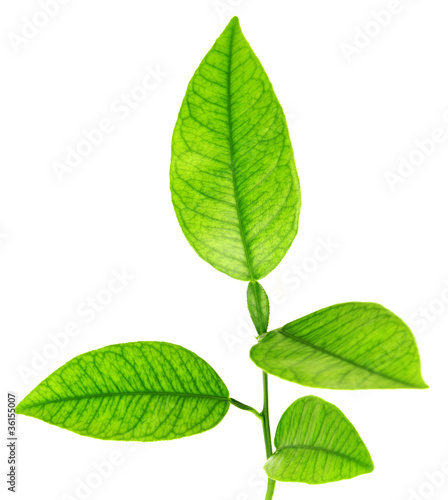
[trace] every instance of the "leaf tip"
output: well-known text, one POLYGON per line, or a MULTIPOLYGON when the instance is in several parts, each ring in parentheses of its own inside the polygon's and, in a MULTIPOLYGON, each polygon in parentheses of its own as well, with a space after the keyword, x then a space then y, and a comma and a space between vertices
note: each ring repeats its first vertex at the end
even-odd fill
POLYGON ((368 474, 374 472, 375 470, 375 465, 371 455, 365 443, 363 443, 368 457, 368 462, 365 463, 365 470, 364 474, 368 474))
POLYGON ((429 389, 430 388, 427 384, 423 378, 421 371, 416 377, 415 381, 411 384, 404 388, 407 388, 421 390, 429 389))
POLYGON ((239 20, 240 19, 236 16, 233 16, 227 25, 224 31, 225 32, 229 32, 233 34, 234 33, 240 31, 241 33, 241 26, 239 20))
POLYGON ((235 17, 232 17, 228 24, 229 27, 235 27, 240 26, 239 18, 237 16, 233 16, 235 17))
POLYGON ((16 406, 15 410, 15 414, 21 414, 25 415, 26 413, 24 406, 24 402, 26 398, 25 398, 16 406))
POLYGON ((420 383, 419 386, 416 387, 419 389, 423 389, 421 390, 429 389, 430 387, 430 386, 426 384, 426 382, 422 379, 421 385, 420 383))

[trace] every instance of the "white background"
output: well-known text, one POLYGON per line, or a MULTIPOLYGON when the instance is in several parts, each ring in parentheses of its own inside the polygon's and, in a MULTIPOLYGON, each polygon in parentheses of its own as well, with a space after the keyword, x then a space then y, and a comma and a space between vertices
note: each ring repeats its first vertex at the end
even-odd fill
MULTIPOLYGON (((303 195, 299 234, 282 264, 262 282, 272 301, 271 328, 334 303, 355 300, 380 302, 412 325, 420 348, 428 391, 341 392, 311 389, 270 378, 273 429, 285 408, 300 396, 314 393, 338 405, 359 430, 375 461, 376 472, 348 481, 322 486, 278 484, 275 499, 414 500, 447 498, 448 475, 435 474, 441 485, 432 487, 427 476, 438 472, 448 460, 448 307, 441 299, 448 289, 447 182, 448 139, 392 190, 385 179, 385 171, 397 172, 400 156, 406 157, 438 128, 448 131, 448 122, 442 118, 448 109, 448 5, 446 0, 405 1, 384 29, 369 25, 375 36, 347 62, 340 43, 354 43, 355 33, 373 19, 373 13, 388 7, 387 1, 345 0, 302 1, 224 0, 219 5, 211 0, 148 1, 72 0, 32 36, 14 48, 13 39, 41 8, 36 0, 1 2, 1 120, 0 239, 2 367, 5 371, 2 399, 6 411, 6 391, 16 391, 20 400, 41 380, 75 355, 110 344, 138 340, 163 340, 181 344, 208 360, 226 382, 233 397, 259 408, 261 404, 261 373, 247 357, 254 338, 245 304, 246 285, 214 270, 194 253, 183 236, 171 205, 168 179, 171 135, 186 86, 198 64, 233 15, 238 15, 244 32, 271 79, 288 118, 303 195), (95 128, 108 117, 116 128, 60 183, 52 166, 83 139, 82 131, 95 128), (112 272, 124 269, 134 278, 90 324, 76 310, 107 286, 112 272), (147 66, 168 74, 126 118, 111 107, 142 82, 147 66), (55 353, 49 335, 63 331, 73 321, 80 327, 77 335, 55 353), (319 263, 312 259, 321 241, 329 239, 334 246, 319 263), (421 319, 421 307, 431 307, 431 321, 421 319), (298 265, 306 271, 301 280, 292 274, 298 265)), ((251 414, 232 408, 222 423, 210 432, 176 442, 130 445, 85 438, 30 418, 19 417, 19 499, 137 499, 254 500, 263 499, 263 443, 260 425, 251 414), (121 456, 111 475, 82 496, 75 493, 78 484, 95 481, 95 463, 109 461, 111 452, 121 456)), ((6 415, 1 429, 6 442, 6 415)), ((5 447, 1 459, 6 468, 5 447)))

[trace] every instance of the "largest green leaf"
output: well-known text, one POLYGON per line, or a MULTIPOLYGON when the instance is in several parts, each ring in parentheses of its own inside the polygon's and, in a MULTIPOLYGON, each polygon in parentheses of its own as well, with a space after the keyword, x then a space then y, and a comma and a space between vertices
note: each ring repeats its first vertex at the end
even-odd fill
POLYGON ((389 310, 377 304, 352 302, 332 306, 318 311, 290 323, 279 329, 268 333, 251 350, 250 355, 255 364, 267 372, 287 380, 311 387, 335 389, 370 389, 427 388, 421 374, 421 364, 417 346, 411 331, 403 321, 389 310))
POLYGON ((217 269, 239 280, 256 280, 262 278, 275 268, 289 248, 297 232, 300 203, 300 189, 285 117, 271 84, 261 64, 243 35, 237 18, 233 18, 201 63, 189 84, 173 134, 171 167, 170 172, 172 199, 179 222, 188 241, 200 256, 217 269))
POLYGON ((53 373, 33 390, 16 408, 16 413, 32 416, 82 435, 109 440, 140 441, 153 441, 174 439, 203 432, 217 425, 227 413, 230 404, 228 390, 213 368, 195 354, 179 346, 162 342, 137 342, 110 346, 83 354, 71 360, 53 373))
POLYGON ((370 454, 355 428, 337 407, 319 398, 312 396, 308 396, 295 401, 284 413, 279 423, 276 433, 274 443, 277 449, 275 453, 270 457, 265 465, 265 469, 269 477, 275 480, 291 482, 302 482, 310 484, 320 484, 348 479, 363 474, 372 472, 374 467, 370 454))

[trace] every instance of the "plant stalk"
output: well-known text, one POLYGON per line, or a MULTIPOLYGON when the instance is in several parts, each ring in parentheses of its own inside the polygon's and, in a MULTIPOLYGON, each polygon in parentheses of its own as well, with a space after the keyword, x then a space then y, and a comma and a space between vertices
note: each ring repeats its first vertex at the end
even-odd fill
MULTIPOLYGON (((263 371, 263 409, 261 414, 262 418, 263 430, 266 453, 266 458, 269 459, 272 454, 272 443, 270 427, 269 410, 269 402, 268 381, 268 377, 267 373, 263 371)), ((275 486, 276 482, 268 477, 268 482, 267 491, 266 495, 265 500, 272 500, 274 494, 275 486)))
MULTIPOLYGON (((268 373, 262 371, 263 379, 263 408, 262 412, 258 414, 262 422, 265 447, 266 451, 266 458, 269 459, 272 455, 272 442, 270 426, 269 409, 268 373)), ((268 478, 267 490, 265 500, 272 500, 274 495, 276 481, 270 478, 268 478)), ((260 341, 262 337, 266 332, 264 326, 263 328, 258 325, 258 327, 254 320, 254 325, 258 335, 258 341, 260 341)), ((255 294, 257 307, 260 315, 261 315, 262 307, 260 300, 259 294, 255 294)))

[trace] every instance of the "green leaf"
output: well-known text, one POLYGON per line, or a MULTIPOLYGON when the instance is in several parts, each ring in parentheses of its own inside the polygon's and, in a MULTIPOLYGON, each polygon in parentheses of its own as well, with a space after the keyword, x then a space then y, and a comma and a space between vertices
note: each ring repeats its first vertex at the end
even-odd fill
POLYGON ((175 439, 203 432, 216 426, 226 414, 230 405, 228 390, 213 368, 195 354, 179 346, 162 342, 135 342, 109 346, 83 354, 71 360, 53 373, 36 387, 16 408, 16 413, 31 416, 85 436, 108 440, 133 441, 154 441, 175 439))
POLYGON ((290 246, 297 232, 300 203, 300 188, 285 116, 263 67, 243 35, 236 16, 230 22, 201 63, 189 84, 173 134, 170 176, 173 203, 181 227, 187 239, 198 255, 217 269, 237 279, 254 281, 265 276, 279 264, 290 246))
POLYGON ((353 302, 336 305, 320 310, 286 325, 265 335, 260 342, 251 349, 250 355, 255 364, 267 372, 287 380, 311 387, 334 389, 389 389, 408 388, 423 389, 428 387, 422 378, 420 358, 417 346, 411 331, 403 321, 391 312, 378 304, 353 302))
POLYGON ((249 312, 258 334, 266 333, 268 326, 270 309, 268 296, 262 286, 257 282, 250 282, 248 286, 247 295, 247 300, 249 312))
POLYGON ((290 482, 301 482, 311 484, 320 484, 348 479, 364 474, 372 472, 374 467, 370 454, 355 428, 340 410, 335 406, 315 396, 307 396, 299 399, 292 404, 283 415, 279 423, 276 433, 274 443, 277 450, 268 460, 265 465, 265 469, 269 477, 274 480, 290 482))

